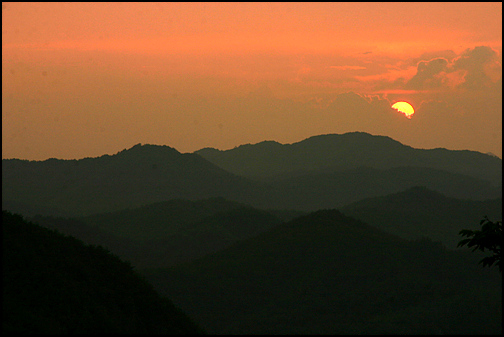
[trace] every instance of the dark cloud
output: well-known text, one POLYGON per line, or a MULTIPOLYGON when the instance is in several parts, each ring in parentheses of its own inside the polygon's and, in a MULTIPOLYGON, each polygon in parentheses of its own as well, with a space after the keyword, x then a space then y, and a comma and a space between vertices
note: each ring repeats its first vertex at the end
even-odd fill
POLYGON ((404 88, 418 90, 437 88, 444 86, 448 86, 464 88, 478 89, 492 87, 501 77, 502 67, 497 54, 491 47, 481 46, 472 49, 468 49, 459 56, 450 59, 442 57, 435 58, 428 61, 420 61, 417 65, 417 73, 405 84, 404 88))
POLYGON ((492 79, 496 74, 501 73, 502 67, 498 59, 497 53, 489 47, 483 46, 479 46, 472 49, 466 50, 459 58, 455 59, 452 67, 455 72, 461 70, 465 72, 464 81, 461 85, 461 87, 470 88, 481 88, 493 86, 494 82, 492 79))
POLYGON ((419 90, 429 88, 433 88, 438 87, 442 85, 442 77, 437 75, 447 70, 448 60, 441 58, 437 58, 429 61, 422 61, 418 63, 417 68, 417 74, 406 83, 405 88, 408 89, 415 89, 419 90))

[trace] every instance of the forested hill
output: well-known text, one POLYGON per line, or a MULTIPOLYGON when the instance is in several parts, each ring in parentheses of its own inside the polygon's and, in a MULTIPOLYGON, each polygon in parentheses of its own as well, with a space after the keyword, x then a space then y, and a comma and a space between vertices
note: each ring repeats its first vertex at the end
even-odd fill
POLYGON ((440 148, 432 149, 417 149, 403 144, 389 137, 374 135, 363 132, 353 132, 342 134, 331 134, 314 136, 292 144, 281 144, 277 142, 271 141, 242 145, 230 150, 222 151, 211 148, 205 148, 195 152, 209 161, 230 172, 247 177, 262 178, 283 177, 287 175, 294 176, 323 171, 345 170, 364 166, 372 168, 383 169, 408 166, 429 168, 461 174, 488 181, 494 185, 502 184, 502 160, 494 156, 474 151, 457 151, 440 148))
POLYGON ((78 240, 26 221, 19 215, 2 211, 2 282, 3 288, 2 333, 51 334, 67 333, 100 334, 114 333, 137 334, 198 334, 203 332, 183 312, 178 309, 167 299, 159 296, 149 284, 133 270, 130 264, 122 261, 118 258, 99 246, 87 246, 78 240))

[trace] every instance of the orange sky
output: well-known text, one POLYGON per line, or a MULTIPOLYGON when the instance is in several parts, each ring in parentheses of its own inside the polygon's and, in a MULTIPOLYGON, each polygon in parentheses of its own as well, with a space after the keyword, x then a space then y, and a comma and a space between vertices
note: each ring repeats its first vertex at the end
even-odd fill
POLYGON ((2 7, 2 157, 40 160, 52 157, 70 159, 112 154, 139 143, 170 145, 181 152, 191 152, 204 147, 227 149, 243 144, 271 140, 289 144, 317 134, 360 131, 389 136, 407 145, 422 148, 470 149, 502 155, 502 3, 137 3, 4 3, 2 7), (389 106, 399 100, 406 100, 415 107, 416 114, 409 120, 389 106))

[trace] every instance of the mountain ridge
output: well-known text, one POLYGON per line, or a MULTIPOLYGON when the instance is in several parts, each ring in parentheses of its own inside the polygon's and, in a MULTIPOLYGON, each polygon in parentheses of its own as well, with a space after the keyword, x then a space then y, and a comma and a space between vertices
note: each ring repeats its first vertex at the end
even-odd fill
POLYGON ((123 150, 112 156, 106 155, 94 158, 86 158, 78 160, 68 160, 50 159, 43 161, 27 161, 16 159, 2 160, 2 188, 3 200, 28 204, 37 209, 45 207, 57 209, 61 213, 72 212, 72 216, 111 211, 177 198, 190 199, 197 199, 221 196, 243 202, 249 201, 251 197, 258 199, 259 187, 246 178, 237 176, 224 170, 195 154, 183 154, 168 146, 146 145, 137 145, 131 148, 123 150))
POLYGON ((502 162, 500 158, 474 151, 466 150, 450 150, 442 148, 428 149, 417 149, 399 142, 387 136, 372 135, 364 132, 350 132, 343 134, 329 134, 313 136, 292 144, 268 143, 247 144, 228 150, 212 150, 205 148, 194 152, 230 172, 251 178, 260 179, 288 174, 300 175, 310 171, 325 169, 346 169, 359 166, 368 166, 376 168, 386 168, 398 166, 417 166, 442 169, 467 175, 490 181, 494 185, 502 184, 502 162), (254 148, 264 149, 262 153, 254 148))
POLYGON ((267 141, 254 145, 244 145, 239 149, 244 150, 238 158, 228 157, 233 165, 255 173, 251 176, 205 158, 196 153, 182 153, 168 146, 138 144, 115 154, 76 160, 49 159, 44 161, 28 161, 16 159, 2 159, 2 204, 24 213, 47 209, 46 215, 66 214, 70 216, 86 215, 124 209, 172 199, 187 199, 192 200, 221 197, 260 208, 292 209, 300 207, 302 211, 312 211, 321 208, 334 208, 367 197, 389 194, 416 185, 422 185, 458 198, 494 198, 502 193, 502 160, 470 151, 455 152, 441 149, 429 150, 418 150, 405 146, 389 137, 358 132, 340 135, 333 134, 316 136, 291 145, 283 145, 274 141, 267 141), (262 172, 268 174, 261 179, 255 179, 262 172), (351 181, 356 186, 348 186, 351 181))

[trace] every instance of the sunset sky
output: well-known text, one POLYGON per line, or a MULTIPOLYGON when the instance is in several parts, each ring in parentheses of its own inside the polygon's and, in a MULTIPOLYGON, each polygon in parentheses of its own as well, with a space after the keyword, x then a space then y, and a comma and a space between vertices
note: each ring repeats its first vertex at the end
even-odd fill
POLYGON ((209 147, 225 150, 244 144, 272 140, 284 143, 298 142, 313 135, 359 131, 388 136, 414 148, 468 149, 502 156, 502 3, 310 3, 4 3, 2 7, 2 158, 41 160, 49 158, 74 159, 112 154, 139 143, 168 145, 183 153, 209 147), (416 111, 411 120, 390 107, 397 101, 408 101, 416 111))

